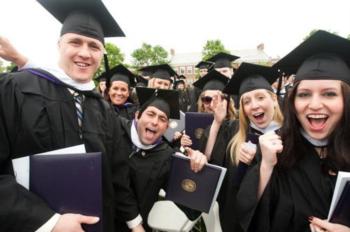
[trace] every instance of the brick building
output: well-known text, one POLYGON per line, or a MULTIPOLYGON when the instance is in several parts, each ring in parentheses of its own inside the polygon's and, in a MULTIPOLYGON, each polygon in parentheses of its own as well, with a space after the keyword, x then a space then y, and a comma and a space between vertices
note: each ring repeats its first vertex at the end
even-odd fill
MULTIPOLYGON (((185 53, 176 53, 173 49, 170 52, 170 64, 179 75, 185 75, 189 83, 193 83, 197 76, 197 70, 195 69, 195 65, 202 60, 202 56, 201 52, 185 53)), ((258 64, 268 64, 268 65, 273 63, 273 59, 267 55, 264 51, 264 44, 259 44, 255 49, 233 50, 232 49, 231 54, 241 57, 233 62, 233 67, 237 67, 242 62, 246 62, 258 64)))

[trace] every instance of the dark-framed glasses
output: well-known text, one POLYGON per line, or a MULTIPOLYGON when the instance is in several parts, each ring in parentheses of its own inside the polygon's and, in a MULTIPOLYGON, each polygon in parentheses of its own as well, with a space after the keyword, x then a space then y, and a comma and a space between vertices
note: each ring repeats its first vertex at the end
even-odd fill
MULTIPOLYGON (((201 99, 202 103, 205 104, 210 104, 213 99, 213 97, 209 96, 202 96, 201 99)), ((226 94, 221 94, 221 98, 224 99, 228 100, 229 98, 230 97, 226 94)))

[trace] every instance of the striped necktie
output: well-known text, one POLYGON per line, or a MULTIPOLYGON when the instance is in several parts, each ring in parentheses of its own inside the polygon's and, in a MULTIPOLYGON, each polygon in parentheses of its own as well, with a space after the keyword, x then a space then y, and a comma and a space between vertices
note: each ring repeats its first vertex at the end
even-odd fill
POLYGON ((83 114, 82 105, 83 99, 83 95, 79 94, 78 92, 74 92, 73 95, 77 115, 79 128, 80 134, 79 132, 81 139, 82 137, 82 129, 83 114))

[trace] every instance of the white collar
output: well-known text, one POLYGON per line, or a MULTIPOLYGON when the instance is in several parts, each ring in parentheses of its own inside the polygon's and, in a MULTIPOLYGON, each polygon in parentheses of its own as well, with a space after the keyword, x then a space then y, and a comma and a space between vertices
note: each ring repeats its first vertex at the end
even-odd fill
POLYGON ((137 151, 140 150, 149 150, 153 148, 159 144, 157 143, 149 145, 144 145, 139 138, 139 136, 137 132, 136 125, 136 121, 134 120, 132 121, 131 130, 131 138, 133 145, 135 145, 137 147, 137 151))
POLYGON ((256 130, 257 130, 263 133, 264 135, 267 132, 271 131, 275 131, 281 127, 281 125, 275 121, 271 121, 269 125, 265 128, 261 128, 257 127, 254 123, 250 122, 250 126, 256 130))
POLYGON ((93 81, 91 79, 89 82, 85 83, 81 83, 76 81, 71 78, 57 65, 56 66, 52 66, 42 67, 42 69, 52 74, 53 75, 58 79, 64 83, 77 89, 83 91, 90 91, 94 89, 95 87, 95 85, 93 81))
POLYGON ((325 139, 319 140, 311 138, 303 128, 300 128, 300 131, 303 137, 307 140, 313 145, 316 147, 324 147, 328 145, 328 139, 325 139))

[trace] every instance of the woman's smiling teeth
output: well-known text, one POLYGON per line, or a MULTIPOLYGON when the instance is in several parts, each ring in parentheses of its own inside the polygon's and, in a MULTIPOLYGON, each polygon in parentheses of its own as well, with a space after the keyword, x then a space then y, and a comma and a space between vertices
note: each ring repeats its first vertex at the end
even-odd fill
POLYGON ((263 112, 261 112, 253 114, 253 117, 257 119, 261 118, 265 115, 264 114, 263 112))
POLYGON ((327 120, 328 118, 328 116, 324 114, 311 114, 307 115, 307 118, 311 126, 317 128, 317 127, 319 128, 323 126, 327 120))
POLYGON ((75 64, 80 67, 84 67, 82 68, 87 67, 90 66, 88 65, 90 64, 77 62, 75 64))

